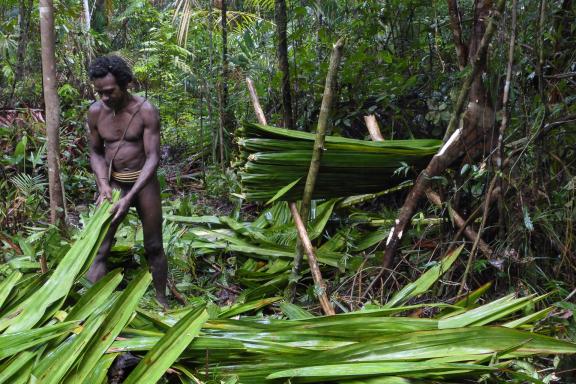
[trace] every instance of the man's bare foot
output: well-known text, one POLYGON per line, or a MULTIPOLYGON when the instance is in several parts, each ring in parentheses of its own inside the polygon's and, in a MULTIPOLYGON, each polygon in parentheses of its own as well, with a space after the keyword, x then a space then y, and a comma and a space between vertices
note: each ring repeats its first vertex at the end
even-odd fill
POLYGON ((169 308, 169 304, 168 300, 166 296, 157 295, 156 298, 156 300, 161 307, 162 307, 164 311, 167 311, 169 308))

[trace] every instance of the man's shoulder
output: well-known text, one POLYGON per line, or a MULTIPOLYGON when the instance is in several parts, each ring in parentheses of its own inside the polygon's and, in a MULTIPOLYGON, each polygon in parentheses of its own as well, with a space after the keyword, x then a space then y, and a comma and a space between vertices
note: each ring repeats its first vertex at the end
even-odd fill
POLYGON ((142 112, 143 117, 148 118, 157 119, 159 114, 158 110, 149 100, 142 97, 139 97, 140 100, 137 102, 141 103, 140 110, 141 114, 142 112))
POLYGON ((104 107, 102 102, 99 99, 91 104, 88 110, 88 117, 89 121, 96 119, 99 115, 104 107))
POLYGON ((88 113, 92 114, 97 113, 98 113, 101 111, 103 107, 103 103, 99 100, 98 100, 96 101, 95 101, 89 106, 88 113))

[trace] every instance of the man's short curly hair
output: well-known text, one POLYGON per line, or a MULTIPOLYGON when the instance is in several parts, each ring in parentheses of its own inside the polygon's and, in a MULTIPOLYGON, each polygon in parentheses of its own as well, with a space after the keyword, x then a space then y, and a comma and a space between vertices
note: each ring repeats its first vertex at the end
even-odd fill
POLYGON ((131 70, 125 60, 118 56, 114 55, 109 55, 107 56, 102 56, 97 58, 90 64, 89 71, 89 77, 92 81, 96 79, 105 77, 109 73, 115 77, 116 81, 120 88, 125 89, 129 83, 133 80, 133 75, 131 70))

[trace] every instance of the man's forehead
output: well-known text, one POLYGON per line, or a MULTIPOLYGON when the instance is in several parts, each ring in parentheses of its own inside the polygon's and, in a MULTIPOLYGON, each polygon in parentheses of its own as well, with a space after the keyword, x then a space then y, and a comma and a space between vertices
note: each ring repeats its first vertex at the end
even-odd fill
POLYGON ((98 78, 93 81, 94 86, 97 90, 98 89, 104 90, 116 88, 117 84, 115 77, 112 74, 108 73, 107 75, 101 78, 98 78))

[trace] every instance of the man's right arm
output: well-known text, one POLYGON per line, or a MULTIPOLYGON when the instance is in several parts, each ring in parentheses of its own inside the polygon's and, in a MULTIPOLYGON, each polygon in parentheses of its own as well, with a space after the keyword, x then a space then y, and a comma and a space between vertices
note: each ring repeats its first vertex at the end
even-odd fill
POLYGON ((111 199, 112 190, 111 189, 108 178, 108 171, 105 157, 104 146, 104 142, 98 131, 97 122, 101 106, 99 102, 95 102, 90 108, 88 112, 89 144, 90 160, 90 164, 96 178, 96 182, 99 192, 97 204, 101 203, 105 199, 111 199))

